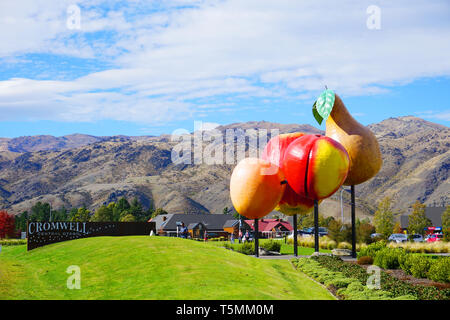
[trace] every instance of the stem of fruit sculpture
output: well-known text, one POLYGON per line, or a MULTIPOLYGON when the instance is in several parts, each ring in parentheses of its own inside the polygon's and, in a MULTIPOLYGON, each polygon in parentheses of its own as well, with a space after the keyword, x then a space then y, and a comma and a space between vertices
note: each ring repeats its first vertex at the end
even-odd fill
POLYGON ((298 235, 297 230, 297 215, 296 213, 293 217, 293 225, 294 229, 293 232, 293 236, 294 254, 296 258, 298 255, 298 247, 297 240, 298 235))
POLYGON ((351 214, 352 234, 352 257, 355 258, 356 258, 356 234, 355 219, 356 221, 355 214, 355 186, 353 185, 351 185, 351 214))
POLYGON ((315 252, 319 252, 319 218, 318 201, 316 200, 314 200, 314 232, 315 248, 315 252))
POLYGON ((255 256, 258 257, 259 257, 259 223, 258 219, 254 219, 254 231, 255 249, 255 256))
POLYGON ((331 90, 324 90, 313 105, 313 114, 319 125, 326 118, 326 136, 330 137, 343 145, 349 155, 350 161, 350 165, 347 177, 343 185, 351 185, 352 234, 352 256, 356 258, 355 208, 355 185, 360 184, 370 179, 378 173, 382 165, 382 161, 381 154, 378 142, 375 136, 369 129, 358 122, 352 117, 346 108, 340 97, 331 90))

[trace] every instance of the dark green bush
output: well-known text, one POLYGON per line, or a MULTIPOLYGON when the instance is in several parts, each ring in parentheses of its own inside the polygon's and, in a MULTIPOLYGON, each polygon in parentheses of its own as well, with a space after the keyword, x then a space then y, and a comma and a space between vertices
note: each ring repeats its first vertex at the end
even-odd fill
POLYGON ((368 245, 367 247, 361 248, 358 254, 358 257, 367 256, 369 256, 375 259, 376 253, 381 250, 385 248, 386 248, 386 242, 384 241, 379 241, 368 245))
POLYGON ((270 240, 266 242, 263 242, 260 246, 266 250, 271 251, 280 252, 281 246, 281 242, 279 241, 274 240, 270 240))
POLYGON ((450 258, 446 257, 447 258, 442 258, 433 260, 433 262, 428 272, 428 277, 432 280, 439 282, 444 282, 449 283, 450 281, 450 258))
POLYGON ((387 269, 398 269, 400 266, 399 258, 401 260, 406 254, 404 250, 400 248, 392 249, 386 247, 378 251, 374 259, 374 264, 382 268, 387 269))

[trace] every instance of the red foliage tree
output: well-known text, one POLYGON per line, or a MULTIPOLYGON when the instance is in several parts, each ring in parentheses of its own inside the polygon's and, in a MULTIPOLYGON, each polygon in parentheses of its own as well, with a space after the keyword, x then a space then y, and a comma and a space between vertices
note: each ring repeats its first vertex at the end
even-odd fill
POLYGON ((12 237, 14 236, 15 226, 14 220, 15 220, 13 215, 9 215, 7 211, 5 210, 0 210, 0 238, 12 237))

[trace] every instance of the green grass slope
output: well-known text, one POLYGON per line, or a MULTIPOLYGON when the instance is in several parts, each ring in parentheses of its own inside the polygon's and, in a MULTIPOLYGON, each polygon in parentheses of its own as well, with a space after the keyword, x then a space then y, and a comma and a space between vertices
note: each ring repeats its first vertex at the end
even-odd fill
POLYGON ((262 260, 199 242, 183 239, 163 237, 134 236, 130 237, 109 237, 89 238, 53 244, 27 252, 25 246, 4 247, 0 255, 0 299, 333 299, 332 295, 325 289, 294 269, 288 260, 262 260), (68 290, 66 284, 69 276, 65 270, 72 265, 78 265, 81 270, 81 290, 68 290))

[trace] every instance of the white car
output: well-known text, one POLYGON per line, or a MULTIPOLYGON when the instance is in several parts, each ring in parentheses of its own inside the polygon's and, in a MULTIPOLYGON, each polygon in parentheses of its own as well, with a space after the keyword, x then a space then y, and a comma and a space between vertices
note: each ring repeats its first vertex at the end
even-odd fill
POLYGON ((407 242, 408 240, 408 236, 405 234, 399 233, 395 233, 397 234, 391 234, 388 239, 388 241, 391 241, 399 243, 403 242, 407 242))

